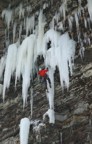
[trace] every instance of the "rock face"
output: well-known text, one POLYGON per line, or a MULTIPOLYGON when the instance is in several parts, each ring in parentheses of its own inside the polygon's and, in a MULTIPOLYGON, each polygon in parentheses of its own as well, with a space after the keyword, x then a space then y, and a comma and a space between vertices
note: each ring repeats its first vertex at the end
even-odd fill
MULTIPOLYGON (((58 73, 55 73, 55 116, 56 120, 55 125, 52 125, 48 123, 48 119, 44 122, 46 126, 42 128, 40 132, 36 133, 33 132, 33 128, 31 126, 30 129, 29 144, 92 144, 92 49, 91 44, 85 46, 85 56, 83 60, 81 60, 80 56, 78 56, 78 49, 80 45, 78 41, 77 42, 78 46, 76 48, 76 56, 73 76, 70 79, 70 87, 68 91, 65 89, 63 93, 61 88, 58 73)), ((13 79, 12 81, 10 89, 7 91, 6 95, 6 99, 4 103, 3 104, 2 96, 0 96, 0 144, 19 144, 19 125, 21 118, 28 117, 30 120, 38 120, 43 121, 43 115, 48 109, 48 103, 44 86, 42 86, 37 77, 34 79, 33 90, 34 101, 33 104, 33 115, 32 119, 31 119, 30 96, 28 98, 28 103, 25 108, 23 111, 23 109, 21 93, 21 85, 19 82, 15 91, 13 79)), ((44 12, 45 15, 47 20, 46 29, 47 31, 49 23, 55 14, 55 13, 59 8, 61 4, 61 0, 56 0, 58 1, 53 0, 49 6, 44 12)), ((0 20, 0 55, 4 54, 5 47, 4 42, 5 44, 5 33, 4 35, 5 26, 4 22, 1 17, 0 20)), ((40 9, 45 1, 41 0, 34 0, 32 1, 28 0, 24 0, 23 2, 25 8, 29 3, 32 7, 32 9, 31 13, 34 13, 40 9)), ((20 4, 20 0, 13 1, 9 0, 3 0, 0 4, 0 11, 1 13, 3 9, 8 7, 9 2, 11 3, 11 7, 12 9, 16 7, 20 4)), ((70 14, 77 8, 77 4, 79 4, 75 1, 77 0, 71 1, 72 0, 68 1, 69 10, 70 14)), ((80 31, 85 33, 85 29, 82 29, 82 21, 81 19, 80 26, 80 31)), ((76 31, 72 30, 71 35, 73 34, 73 38, 76 39, 76 31)), ((12 42, 12 25, 10 28, 10 34, 11 44, 12 42)), ((88 29, 87 33, 91 40, 91 29, 88 29)), ((82 3, 83 7, 85 6, 87 2, 83 0, 82 3)), ((18 23, 18 29, 19 27, 20 22, 18 19, 16 15, 15 19, 17 19, 18 23)), ((67 31, 67 27, 66 25, 65 31, 67 31)), ((29 96, 30 94, 30 89, 29 91, 29 96)), ((57 25, 57 29, 58 31, 58 27, 57 25)), ((26 17, 26 12, 25 15, 26 17)))

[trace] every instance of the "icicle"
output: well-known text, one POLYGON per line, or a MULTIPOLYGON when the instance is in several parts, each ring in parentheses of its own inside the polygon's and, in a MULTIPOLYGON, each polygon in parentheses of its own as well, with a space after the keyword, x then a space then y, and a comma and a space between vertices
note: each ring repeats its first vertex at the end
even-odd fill
POLYGON ((63 135, 61 131, 60 133, 60 143, 62 144, 63 140, 62 142, 62 135, 63 135))
POLYGON ((88 16, 87 20, 89 28, 90 29, 91 28, 90 23, 90 18, 88 16))
POLYGON ((79 54, 82 60, 83 60, 84 56, 85 48, 83 47, 81 47, 79 51, 79 54))
POLYGON ((81 6, 81 0, 78 0, 79 6, 81 6))
POLYGON ((38 18, 39 14, 39 11, 36 11, 35 13, 35 17, 36 15, 38 18))
POLYGON ((30 5, 26 7, 28 14, 32 11, 32 7, 30 5))
POLYGON ((49 109, 43 116, 43 120, 45 120, 45 117, 48 116, 49 118, 49 123, 55 124, 53 123, 55 123, 55 114, 53 109, 49 109))
POLYGON ((64 84, 68 89, 69 85, 69 73, 68 64, 69 62, 70 72, 72 76, 72 67, 73 63, 72 62, 74 58, 75 50, 75 42, 69 38, 69 37, 68 33, 63 34, 60 38, 59 34, 52 29, 53 30, 49 30, 45 35, 46 39, 45 42, 47 43, 50 39, 51 43, 51 47, 48 51, 45 57, 47 58, 45 58, 46 60, 46 64, 47 64, 52 68, 54 69, 52 70, 55 70, 55 66, 57 65, 59 69, 60 77, 61 85, 63 88, 64 84))
POLYGON ((27 101, 27 94, 28 96, 27 92, 30 85, 30 79, 32 78, 33 61, 34 49, 35 42, 36 38, 35 35, 31 34, 33 35, 31 35, 24 40, 21 45, 19 49, 17 61, 16 73, 16 77, 15 86, 18 78, 19 80, 20 78, 21 73, 23 78, 22 89, 23 105, 24 107, 27 101), (31 75, 31 78, 30 77, 31 75))
POLYGON ((20 24, 19 33, 19 43, 21 41, 21 37, 22 29, 22 24, 20 24))
POLYGON ((77 12, 78 16, 79 20, 81 16, 81 8, 79 7, 77 12))
POLYGON ((45 22, 43 14, 43 12, 41 9, 40 12, 38 20, 39 22, 38 21, 38 26, 37 39, 36 49, 34 53, 35 53, 34 61, 35 59, 36 61, 37 56, 42 54, 42 51, 43 47, 42 46, 44 34, 44 30, 45 22))
POLYGON ((28 32, 30 31, 31 23, 30 18, 27 17, 26 20, 26 36, 28 36, 28 32))
POLYGON ((16 44, 13 44, 8 47, 8 51, 6 59, 6 63, 4 75, 4 82, 3 95, 3 101, 5 97, 5 94, 6 88, 9 88, 11 79, 11 77, 13 74, 15 70, 16 66, 16 62, 17 58, 16 60, 17 56, 17 48, 16 44))
POLYGON ((30 120, 27 118, 22 118, 20 122, 20 144, 28 144, 29 131, 30 127, 30 120))
POLYGON ((6 40, 6 48, 8 48, 9 44, 9 40, 10 39, 6 40))
POLYGON ((20 20, 23 16, 24 19, 24 13, 25 11, 22 4, 20 4, 19 9, 19 18, 20 20))
POLYGON ((9 29, 12 18, 12 10, 8 9, 6 9, 2 11, 2 18, 4 18, 7 26, 8 28, 8 41, 9 39, 9 29))
POLYGON ((15 42, 15 38, 16 32, 16 25, 17 27, 16 23, 14 23, 13 30, 13 44, 15 42))
POLYGON ((81 39, 80 44, 82 48, 83 46, 83 41, 81 39))
POLYGON ((60 17, 60 13, 57 13, 56 11, 54 18, 55 19, 57 24, 58 24, 60 17))
POLYGON ((51 81, 51 89, 48 82, 47 83, 48 90, 47 94, 48 102, 49 100, 49 105, 50 109, 45 113, 43 117, 44 117, 44 119, 47 114, 49 117, 49 121, 50 123, 54 123, 55 122, 54 113, 54 83, 54 73, 56 66, 58 66, 60 75, 60 79, 62 88, 65 87, 69 88, 69 67, 71 76, 73 72, 72 71, 73 66, 74 62, 75 48, 75 42, 69 38, 69 37, 68 33, 66 33, 61 36, 59 36, 59 34, 52 29, 48 31, 47 32, 45 35, 45 43, 47 43, 50 39, 51 43, 51 48, 44 53, 46 53, 45 58, 45 66, 48 67, 49 67, 49 71, 48 75, 51 81))
POLYGON ((77 30, 79 27, 79 22, 77 13, 75 13, 75 18, 77 30))
POLYGON ((50 68, 49 71, 48 75, 50 79, 51 83, 51 89, 50 86, 48 82, 47 80, 47 85, 48 89, 47 96, 49 103, 49 107, 50 109, 54 109, 54 70, 50 68))
MULTIPOLYGON (((6 28, 5 30, 5 43, 6 45, 7 34, 6 28)), ((7 47, 8 46, 6 46, 6 47, 7 47)))
MULTIPOLYGON (((55 28, 56 26, 57 24, 58 26, 58 24, 60 17, 60 13, 58 13, 56 12, 54 17, 53 17, 51 22, 50 23, 50 28, 56 29, 55 28), (56 25, 55 25, 55 23, 56 21, 56 25)), ((63 25, 62 24, 62 26, 63 26, 63 25)))
POLYGON ((52 29, 51 29, 47 31, 45 35, 46 39, 46 44, 50 39, 51 43, 51 47, 58 47, 58 39, 60 35, 58 34, 60 33, 58 33, 52 29))
POLYGON ((89 36, 88 39, 88 45, 92 44, 91 43, 89 36))
POLYGON ((67 0, 63 0, 64 4, 67 5, 67 0))
POLYGON ((25 30, 26 28, 26 18, 25 16, 23 23, 23 26, 25 30))
POLYGON ((24 63, 26 58, 25 57, 27 44, 27 37, 22 43, 18 50, 17 64, 16 69, 16 74, 15 85, 16 87, 17 79, 20 79, 20 75, 23 73, 24 63))
POLYGON ((71 76, 72 74, 72 68, 73 64, 72 62, 74 61, 75 49, 75 42, 69 38, 69 37, 68 33, 66 33, 62 35, 59 40, 59 46, 56 54, 57 59, 58 63, 58 64, 60 75, 61 86, 63 87, 65 85, 68 89, 69 85, 69 73, 68 64, 69 62, 70 72, 71 76), (58 56, 57 54, 58 52, 59 54, 58 56))
POLYGON ((33 32, 35 23, 34 15, 31 17, 27 17, 26 20, 26 36, 28 36, 28 32, 30 32, 30 34, 32 30, 33 32))
POLYGON ((64 31, 64 29, 62 21, 57 24, 58 28, 58 30, 60 30, 64 31))
POLYGON ((61 16, 63 16, 65 22, 66 14, 66 0, 61 6, 59 10, 60 10, 61 16))
POLYGON ((72 17, 68 17, 68 20, 70 32, 72 30, 72 26, 73 18, 72 17))
POLYGON ((48 7, 48 3, 44 3, 43 8, 44 9, 46 9, 48 7))
POLYGON ((84 23, 86 29, 87 27, 87 21, 85 17, 84 18, 84 23))
POLYGON ((4 85, 0 84, 0 95, 4 94, 3 93, 3 86, 4 85))
POLYGON ((84 38, 87 39, 87 35, 88 34, 84 33, 84 38))
POLYGON ((14 11, 14 15, 18 14, 17 15, 20 13, 19 12, 19 6, 17 7, 15 7, 14 11))
POLYGON ((31 88, 31 96, 30 100, 31 108, 31 117, 32 119, 33 111, 33 88, 31 88))
POLYGON ((1 57, 0 62, 0 80, 4 79, 3 78, 3 73, 5 68, 6 60, 6 56, 2 56, 4 57, 1 57))
POLYGON ((51 28, 49 29, 55 29, 55 22, 54 17, 50 23, 49 27, 51 28))
MULTIPOLYGON (((16 71, 16 81, 15 79, 16 82, 14 83, 16 83, 18 78, 19 80, 22 73, 23 75, 23 72, 25 65, 27 54, 26 56, 28 47, 28 42, 30 38, 28 37, 24 39, 18 50, 17 64, 16 71)), ((16 84, 15 84, 15 85, 16 85, 16 84)))
POLYGON ((92 21, 92 0, 87 0, 88 2, 88 9, 91 21, 92 21))
POLYGON ((61 21, 59 24, 60 15, 61 14, 56 12, 55 15, 52 20, 50 24, 50 28, 56 30, 57 29, 57 25, 59 30, 63 29, 63 25, 61 21))
POLYGON ((25 68, 23 74, 23 80, 22 89, 22 93, 24 105, 25 107, 26 102, 28 89, 30 85, 30 79, 31 79, 32 79, 33 73, 32 74, 33 66, 33 59, 34 51, 35 39, 35 35, 30 35, 28 42, 27 53, 26 61, 25 66, 25 68), (30 75, 32 77, 30 78, 30 75))
POLYGON ((51 83, 51 88, 50 85, 47 80, 47 84, 48 92, 46 93, 47 95, 47 96, 49 103, 49 107, 50 109, 54 109, 54 76, 55 66, 57 65, 57 61, 56 59, 53 64, 53 61, 55 57, 55 53, 54 48, 55 47, 50 48, 47 52, 45 60, 45 66, 48 67, 49 67, 48 75, 50 79, 51 83))
POLYGON ((5 18, 5 21, 7 25, 9 31, 9 29, 10 23, 12 19, 12 10, 8 9, 6 9, 2 11, 2 18, 5 18))

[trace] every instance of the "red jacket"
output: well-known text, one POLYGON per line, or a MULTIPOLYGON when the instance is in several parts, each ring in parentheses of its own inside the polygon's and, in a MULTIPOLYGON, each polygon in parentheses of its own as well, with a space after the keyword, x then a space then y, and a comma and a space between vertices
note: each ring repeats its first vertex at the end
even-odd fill
POLYGON ((47 72, 49 71, 47 69, 43 69, 39 71, 38 74, 43 77, 45 77, 47 72))

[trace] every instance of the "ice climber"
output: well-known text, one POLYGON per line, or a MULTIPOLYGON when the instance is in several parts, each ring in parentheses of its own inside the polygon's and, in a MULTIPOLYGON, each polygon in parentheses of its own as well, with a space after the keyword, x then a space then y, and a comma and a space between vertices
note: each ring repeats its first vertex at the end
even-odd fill
POLYGON ((47 79, 50 87, 51 89, 51 82, 49 77, 48 76, 47 71, 48 73, 48 67, 47 69, 43 69, 39 68, 38 75, 39 75, 42 82, 44 82, 46 90, 48 91, 47 86, 47 79))

